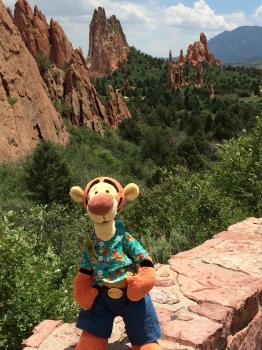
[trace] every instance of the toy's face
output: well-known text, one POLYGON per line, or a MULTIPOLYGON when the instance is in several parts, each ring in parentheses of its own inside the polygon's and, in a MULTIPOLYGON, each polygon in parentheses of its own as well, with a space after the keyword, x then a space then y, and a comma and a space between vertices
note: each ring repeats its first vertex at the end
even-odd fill
POLYGON ((86 208, 89 216, 94 223, 99 224, 107 223, 112 221, 120 210, 124 207, 126 200, 131 201, 135 200, 139 193, 139 189, 137 185, 133 183, 128 184, 124 189, 117 180, 107 177, 98 177, 89 182, 86 186, 84 191, 79 186, 75 186, 70 189, 70 195, 73 200, 80 203, 82 202, 86 208))
POLYGON ((104 182, 99 182, 91 187, 88 193, 87 208, 87 212, 92 221, 96 223, 101 223, 110 221, 114 219, 117 214, 118 206, 119 202, 117 189, 112 185, 108 183, 104 182))

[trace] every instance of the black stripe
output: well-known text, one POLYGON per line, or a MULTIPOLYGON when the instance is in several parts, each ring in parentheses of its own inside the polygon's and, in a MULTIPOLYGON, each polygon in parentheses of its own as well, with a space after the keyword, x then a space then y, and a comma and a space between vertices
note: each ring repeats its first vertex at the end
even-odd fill
POLYGON ((119 191, 119 190, 115 184, 113 184, 115 183, 108 179, 105 179, 103 182, 107 183, 113 186, 114 186, 114 187, 117 191, 118 193, 119 191))
POLYGON ((152 261, 148 259, 146 259, 144 260, 140 263, 141 268, 142 267, 154 267, 154 265, 152 261))
POLYGON ((86 269, 84 268, 80 268, 79 271, 80 272, 85 274, 88 275, 92 276, 93 274, 93 270, 86 269))

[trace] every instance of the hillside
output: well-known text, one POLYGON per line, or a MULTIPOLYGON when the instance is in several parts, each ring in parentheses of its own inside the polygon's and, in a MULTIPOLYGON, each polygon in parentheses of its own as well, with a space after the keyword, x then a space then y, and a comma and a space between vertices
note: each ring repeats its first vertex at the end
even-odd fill
POLYGON ((231 31, 226 31, 220 34, 209 40, 208 44, 210 49, 213 54, 221 60, 223 64, 249 64, 258 62, 262 62, 262 27, 256 26, 243 26, 231 31))

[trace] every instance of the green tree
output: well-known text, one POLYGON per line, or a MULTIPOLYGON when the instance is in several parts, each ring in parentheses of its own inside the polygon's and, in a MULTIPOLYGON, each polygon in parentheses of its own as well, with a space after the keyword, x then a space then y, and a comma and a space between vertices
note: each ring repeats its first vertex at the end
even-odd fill
POLYGON ((61 202, 65 202, 69 200, 68 194, 72 181, 69 169, 66 163, 60 154, 58 147, 50 142, 43 141, 38 144, 31 157, 25 165, 25 182, 34 199, 44 203, 50 203, 54 201, 61 202))

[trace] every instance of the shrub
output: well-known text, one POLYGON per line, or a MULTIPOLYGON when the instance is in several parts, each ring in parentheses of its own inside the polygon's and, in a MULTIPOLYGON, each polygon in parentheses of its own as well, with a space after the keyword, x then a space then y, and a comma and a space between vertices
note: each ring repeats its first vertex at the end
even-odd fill
POLYGON ((62 157, 57 146, 50 142, 43 141, 38 144, 25 166, 25 179, 28 190, 32 193, 32 197, 43 203, 50 203, 54 201, 67 202, 69 198, 68 195, 70 187, 72 183, 71 177, 68 166, 62 157))

